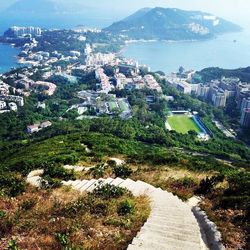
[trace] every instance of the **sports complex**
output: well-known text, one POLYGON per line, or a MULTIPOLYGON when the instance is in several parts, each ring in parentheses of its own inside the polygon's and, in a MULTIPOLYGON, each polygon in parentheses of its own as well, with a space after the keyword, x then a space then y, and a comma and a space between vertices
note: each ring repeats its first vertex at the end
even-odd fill
POLYGON ((212 134, 203 123, 200 119, 196 112, 184 111, 171 111, 168 117, 167 116, 166 127, 169 130, 173 130, 177 132, 182 134, 186 134, 190 131, 194 131, 198 134, 198 138, 199 138, 203 140, 209 140, 212 135, 212 134))

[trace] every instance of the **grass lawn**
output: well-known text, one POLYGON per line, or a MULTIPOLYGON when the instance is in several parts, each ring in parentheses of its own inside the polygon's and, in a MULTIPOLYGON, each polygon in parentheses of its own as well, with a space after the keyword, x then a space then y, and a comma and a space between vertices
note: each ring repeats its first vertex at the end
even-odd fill
POLYGON ((112 101, 109 101, 108 103, 111 110, 112 111, 117 108, 118 108, 116 102, 112 101))
POLYGON ((126 111, 128 111, 128 107, 125 101, 121 100, 120 101, 119 99, 118 104, 120 108, 123 112, 126 111))
POLYGON ((186 115, 173 115, 175 116, 168 117, 167 120, 169 124, 172 129, 179 133, 185 134, 189 132, 190 131, 195 131, 198 133, 202 132, 201 131, 197 124, 194 122, 192 118, 191 118, 186 115))

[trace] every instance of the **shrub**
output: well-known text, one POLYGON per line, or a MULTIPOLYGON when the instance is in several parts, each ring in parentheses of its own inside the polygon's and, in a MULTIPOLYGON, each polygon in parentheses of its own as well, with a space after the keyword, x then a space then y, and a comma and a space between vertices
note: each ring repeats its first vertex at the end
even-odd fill
POLYGON ((222 175, 217 175, 219 176, 214 176, 210 178, 208 178, 201 180, 200 184, 198 188, 195 193, 199 194, 203 194, 204 195, 209 194, 218 183, 223 181, 224 180, 224 176, 222 175))
POLYGON ((19 176, 13 173, 4 172, 1 172, 0 175, 0 187, 3 193, 10 196, 14 197, 17 196, 25 191, 26 184, 24 180, 19 176))
POLYGON ((113 168, 117 166, 116 161, 112 160, 108 160, 107 163, 109 166, 113 168))
POLYGON ((61 210, 62 216, 69 217, 75 216, 77 214, 83 214, 86 210, 86 206, 85 202, 83 198, 78 198, 78 199, 65 205, 65 207, 61 210))
POLYGON ((133 202, 129 200, 124 200, 126 201, 121 202, 118 207, 117 210, 118 215, 122 216, 130 214, 133 214, 135 210, 135 207, 133 202))
POLYGON ((91 208, 90 212, 93 214, 106 216, 108 212, 108 206, 104 203, 100 203, 93 205, 91 208))
POLYGON ((1 210, 0 211, 0 219, 5 217, 6 216, 6 212, 5 212, 1 210))
POLYGON ((0 233, 1 237, 6 234, 9 234, 11 232, 14 225, 14 219, 11 217, 6 216, 1 218, 0 219, 0 233))
POLYGON ((100 178, 104 176, 106 167, 105 166, 104 164, 100 164, 102 165, 98 165, 92 169, 91 170, 92 173, 94 178, 100 178))
POLYGON ((66 246, 70 244, 70 242, 68 237, 69 236, 63 233, 57 233, 56 236, 57 241, 64 247, 68 247, 66 246))
POLYGON ((129 177, 132 173, 132 169, 125 165, 120 165, 122 166, 115 166, 113 169, 113 173, 114 173, 116 177, 120 177, 125 179, 129 177))
POLYGON ((197 186, 197 184, 193 178, 189 177, 183 177, 185 178, 175 180, 173 181, 173 185, 176 187, 183 188, 181 187, 188 188, 192 188, 197 186))
POLYGON ((37 201, 33 199, 27 199, 29 200, 24 200, 20 205, 20 209, 25 210, 26 210, 26 211, 31 209, 36 205, 37 201))
POLYGON ((248 207, 249 209, 250 203, 250 198, 249 196, 239 195, 240 196, 236 196, 222 197, 222 198, 220 202, 221 207, 226 208, 242 209, 246 209, 246 211, 248 207))
POLYGON ((118 198, 124 195, 124 194, 130 192, 127 189, 108 184, 104 184, 106 185, 101 185, 94 189, 93 193, 92 194, 97 197, 104 198, 102 199, 118 198))
POLYGON ((44 178, 41 181, 41 188, 46 189, 54 188, 58 188, 62 186, 61 180, 52 178, 49 176, 47 175, 42 177, 44 178))
POLYGON ((52 166, 47 167, 49 168, 45 168, 43 176, 48 176, 52 178, 56 178, 65 180, 66 181, 74 178, 74 171, 71 171, 67 170, 60 166, 56 165, 52 166))
POLYGON ((112 218, 107 219, 104 223, 104 225, 111 225, 117 227, 121 227, 130 228, 132 225, 131 220, 124 218, 118 219, 112 218))
POLYGON ((225 192, 226 196, 227 194, 231 195, 235 194, 236 195, 240 193, 242 195, 246 195, 250 196, 250 173, 246 172, 239 172, 241 173, 236 173, 229 176, 228 179, 229 187, 227 191, 225 192))
POLYGON ((18 250, 18 247, 16 241, 12 239, 12 241, 11 239, 8 243, 8 250, 18 250))

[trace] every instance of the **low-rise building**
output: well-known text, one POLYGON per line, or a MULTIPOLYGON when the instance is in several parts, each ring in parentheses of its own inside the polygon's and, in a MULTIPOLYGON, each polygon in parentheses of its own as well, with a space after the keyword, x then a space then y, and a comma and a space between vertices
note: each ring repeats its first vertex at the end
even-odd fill
POLYGON ((42 129, 52 126, 52 123, 49 121, 45 121, 40 124, 40 128, 42 129))
POLYGON ((18 106, 24 106, 24 101, 23 97, 19 96, 10 95, 4 96, 0 95, 0 101, 5 101, 9 102, 8 101, 17 103, 18 106))
POLYGON ((150 89, 155 90, 158 92, 162 92, 162 89, 158 82, 157 82, 153 76, 148 74, 149 75, 145 75, 143 79, 145 82, 146 87, 150 89))
POLYGON ((112 90, 112 85, 110 84, 109 77, 105 74, 103 69, 102 68, 98 68, 95 72, 95 76, 97 80, 98 82, 99 80, 99 84, 101 91, 101 92, 108 93, 112 90))
POLYGON ((16 106, 16 103, 12 102, 11 101, 8 105, 11 111, 17 112, 16 111, 18 110, 17 104, 16 106))
POLYGON ((7 106, 5 101, 0 101, 0 110, 6 108, 6 106, 7 106))
POLYGON ((39 131, 39 124, 35 124, 27 126, 27 132, 30 133, 34 133, 39 131))
POLYGON ((191 94, 192 90, 191 84, 188 83, 184 81, 180 81, 175 83, 176 85, 177 90, 178 90, 184 93, 185 94, 191 94))

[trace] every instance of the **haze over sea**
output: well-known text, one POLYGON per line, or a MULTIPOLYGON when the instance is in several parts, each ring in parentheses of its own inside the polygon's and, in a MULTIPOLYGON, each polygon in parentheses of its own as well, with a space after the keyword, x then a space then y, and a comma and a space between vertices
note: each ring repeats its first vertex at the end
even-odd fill
POLYGON ((153 71, 161 70, 167 73, 174 72, 181 66, 187 69, 191 69, 200 70, 207 67, 219 67, 229 69, 231 69, 250 66, 250 30, 245 30, 241 32, 225 34, 213 39, 204 41, 186 42, 141 42, 130 44, 124 49, 123 55, 126 57, 132 58, 139 61, 139 63, 149 65, 153 71))
MULTIPOLYGON (((161 70, 167 73, 172 72, 177 70, 179 66, 183 66, 187 69, 191 69, 200 70, 204 68, 212 66, 226 68, 230 68, 246 67, 250 65, 250 30, 245 28, 242 32, 226 34, 210 40, 205 41, 187 42, 141 42, 128 44, 122 53, 123 56, 137 60, 142 64, 146 64, 150 66, 153 71, 161 70)), ((0 29, 1 34, 9 27, 13 25, 17 25, 21 26, 26 25, 30 25, 39 26, 45 28, 71 28, 77 25, 82 25, 99 28, 108 26, 112 23, 111 19, 90 18, 85 20, 75 17, 75 19, 69 19, 65 18, 60 20, 30 20, 25 22, 21 22, 18 20, 1 20, 0 29)), ((0 45, 0 73, 5 72, 11 68, 17 66, 15 57, 18 53, 18 50, 5 45, 0 45)))

